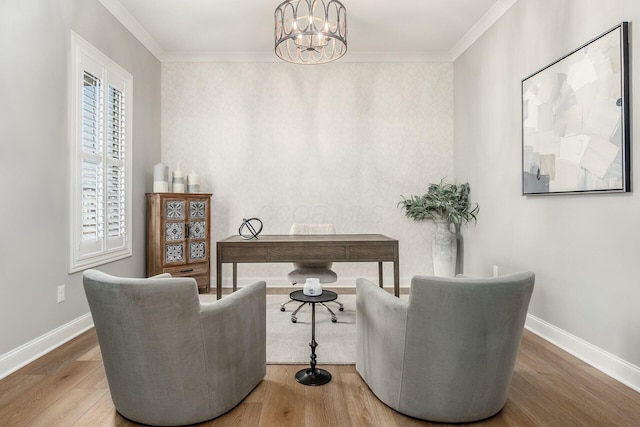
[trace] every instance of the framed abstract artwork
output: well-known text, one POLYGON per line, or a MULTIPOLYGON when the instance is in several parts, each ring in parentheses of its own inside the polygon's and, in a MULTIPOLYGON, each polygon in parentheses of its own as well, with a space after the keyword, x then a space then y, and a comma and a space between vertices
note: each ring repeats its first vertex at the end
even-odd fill
POLYGON ((630 192, 630 120, 628 23, 624 22, 528 77, 522 80, 522 171, 523 195, 599 192, 630 192))

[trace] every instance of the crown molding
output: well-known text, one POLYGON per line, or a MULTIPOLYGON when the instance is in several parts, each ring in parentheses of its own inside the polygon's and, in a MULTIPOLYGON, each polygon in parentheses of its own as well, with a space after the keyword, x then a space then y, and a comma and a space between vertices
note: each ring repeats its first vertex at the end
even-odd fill
MULTIPOLYGON (((414 51, 399 52, 385 51, 356 51, 351 52, 335 62, 350 63, 392 63, 453 62, 480 37, 518 1, 516 0, 498 0, 460 40, 448 51, 432 51, 428 52, 414 51)), ((260 62, 264 63, 273 62, 282 62, 272 51, 233 52, 169 52, 164 50, 158 43, 118 0, 98 0, 102 5, 118 20, 161 62, 260 62)))
POLYGON ((238 63, 245 62, 249 63, 254 62, 276 62, 280 61, 272 51, 239 51, 217 52, 199 52, 185 51, 187 52, 174 51, 165 54, 162 62, 172 63, 179 62, 223 62, 238 63))
MULTIPOLYGON (((451 62, 449 52, 408 52, 372 51, 349 52, 341 58, 335 61, 335 63, 413 63, 436 62, 451 62)), ((257 52, 176 52, 166 53, 161 61, 164 62, 224 62, 237 63, 242 62, 251 63, 255 62, 260 63, 285 63, 277 57, 273 51, 259 51, 257 52)))
POLYGON ((128 30, 159 60, 163 62, 166 53, 159 44, 120 2, 119 0, 99 0, 100 3, 128 30))
POLYGON ((356 51, 347 53, 344 57, 335 62, 369 63, 413 63, 436 62, 451 62, 449 53, 446 51, 356 51))
POLYGON ((498 0, 478 21, 450 50, 450 60, 453 62, 472 45, 496 22, 518 1, 516 0, 498 0))

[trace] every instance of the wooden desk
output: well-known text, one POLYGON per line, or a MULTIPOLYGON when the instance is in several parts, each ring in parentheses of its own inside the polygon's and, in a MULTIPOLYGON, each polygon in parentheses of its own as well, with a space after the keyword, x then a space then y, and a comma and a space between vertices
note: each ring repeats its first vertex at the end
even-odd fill
POLYGON ((394 268, 394 294, 399 297, 399 263, 398 240, 379 234, 335 234, 333 235, 260 235, 258 239, 246 240, 238 236, 232 236, 224 240, 217 242, 217 255, 216 278, 217 299, 221 299, 222 291, 222 263, 233 263, 233 291, 237 291, 237 263, 332 262, 378 262, 379 286, 383 287, 383 262, 393 262, 394 268))

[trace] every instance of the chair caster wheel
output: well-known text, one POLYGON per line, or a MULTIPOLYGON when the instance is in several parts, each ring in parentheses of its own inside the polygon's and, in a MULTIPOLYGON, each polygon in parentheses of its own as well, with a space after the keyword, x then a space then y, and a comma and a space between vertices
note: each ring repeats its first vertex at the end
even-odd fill
POLYGON ((337 319, 336 318, 332 318, 331 321, 331 322, 336 323, 337 323, 337 319))
POLYGON ((284 306, 283 308, 282 306, 280 309, 281 312, 284 312, 285 310, 284 306))
POLYGON ((343 309, 345 308, 341 307, 340 306, 339 311, 343 312, 345 310, 343 309))
POLYGON ((291 319, 292 324, 293 323, 297 323, 297 318, 293 317, 291 319))

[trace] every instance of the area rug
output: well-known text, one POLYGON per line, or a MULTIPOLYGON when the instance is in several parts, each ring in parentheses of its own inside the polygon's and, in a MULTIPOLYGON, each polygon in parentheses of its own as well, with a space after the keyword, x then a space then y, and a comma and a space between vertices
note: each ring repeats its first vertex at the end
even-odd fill
MULTIPOLYGON (((274 364, 306 364, 310 362, 311 320, 311 306, 305 306, 297 313, 297 323, 291 323, 291 313, 298 307, 299 303, 293 302, 287 304, 285 313, 280 311, 280 304, 289 300, 287 295, 267 295, 267 363, 274 364)), ((318 364, 354 364, 356 348, 355 307, 355 295, 340 295, 338 299, 344 306, 344 312, 338 311, 335 304, 328 303, 338 318, 336 323, 331 322, 330 315, 325 308, 320 305, 316 305, 316 341, 318 345, 316 349, 317 360, 318 364)))

